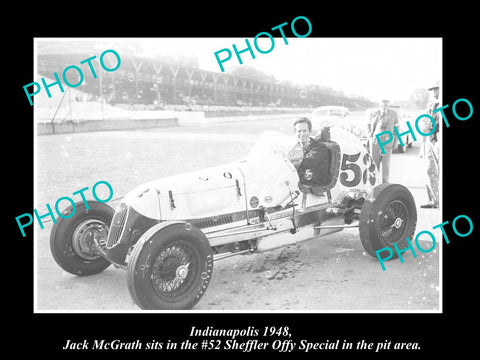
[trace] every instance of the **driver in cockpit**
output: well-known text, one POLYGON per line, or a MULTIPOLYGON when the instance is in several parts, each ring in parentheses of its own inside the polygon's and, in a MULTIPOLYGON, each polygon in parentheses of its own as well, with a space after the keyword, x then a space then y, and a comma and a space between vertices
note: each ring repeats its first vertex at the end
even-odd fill
POLYGON ((297 169, 302 183, 316 185, 322 185, 327 184, 329 179, 328 170, 329 158, 326 144, 311 137, 312 127, 311 121, 305 117, 300 117, 293 123, 294 133, 298 141, 298 143, 288 154, 289 159, 297 169))

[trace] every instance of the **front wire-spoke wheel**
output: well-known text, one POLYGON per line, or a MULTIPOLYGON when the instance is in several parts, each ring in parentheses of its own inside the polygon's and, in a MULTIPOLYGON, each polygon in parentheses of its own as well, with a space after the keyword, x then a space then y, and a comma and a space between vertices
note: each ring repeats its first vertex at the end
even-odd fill
POLYGON ((199 259, 199 255, 193 247, 187 242, 180 240, 179 242, 167 247, 160 252, 153 262, 152 277, 152 284, 158 296, 168 301, 177 301, 185 296, 197 276, 201 266, 199 259))
POLYGON ((213 270, 213 257, 210 245, 204 234, 197 228, 181 222, 161 223, 146 232, 136 244, 129 260, 128 269, 128 287, 131 295, 135 302, 140 308, 148 310, 175 310, 190 309, 195 306, 207 289, 213 270))

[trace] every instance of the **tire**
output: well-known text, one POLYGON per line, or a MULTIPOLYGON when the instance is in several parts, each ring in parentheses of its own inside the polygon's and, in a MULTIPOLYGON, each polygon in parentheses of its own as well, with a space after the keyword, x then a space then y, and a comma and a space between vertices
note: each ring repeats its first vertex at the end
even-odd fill
POLYGON ((376 251, 385 248, 391 248, 393 253, 392 259, 398 257, 394 244, 400 249, 404 248, 407 244, 406 238, 412 238, 415 230, 417 219, 417 215, 415 202, 409 190, 402 185, 385 183, 375 188, 371 195, 366 199, 362 207, 359 224, 360 236, 362 244, 367 253, 376 258, 376 251))
POLYGON ((174 310, 191 309, 196 305, 208 287, 213 270, 213 256, 208 240, 201 230, 183 222, 167 222, 156 225, 143 234, 135 246, 129 261, 127 278, 129 291, 134 301, 141 309, 150 310, 174 310))
MULTIPOLYGON (((113 217, 114 211, 111 207, 105 204, 94 201, 87 201, 89 209, 87 209, 84 202, 75 203, 75 214, 71 217, 67 219, 63 218, 58 218, 52 229, 50 236, 50 248, 54 259, 62 269, 72 274, 80 276, 86 276, 99 273, 106 269, 111 263, 107 260, 97 251, 93 241, 93 236, 104 233, 106 239, 111 221, 113 217)), ((74 208, 70 206, 64 210, 63 214, 70 214, 74 208)))

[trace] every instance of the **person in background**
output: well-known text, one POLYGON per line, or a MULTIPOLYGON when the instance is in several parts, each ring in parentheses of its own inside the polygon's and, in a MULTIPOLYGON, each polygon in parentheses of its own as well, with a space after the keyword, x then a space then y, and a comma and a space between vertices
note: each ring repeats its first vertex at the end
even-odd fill
MULTIPOLYGON (((424 159, 424 163, 426 179, 425 185, 429 202, 420 206, 422 208, 438 208, 439 204, 439 140, 440 112, 433 112, 440 106, 439 99, 439 84, 437 83, 428 88, 430 94, 430 98, 427 113, 435 120, 435 130, 431 135, 422 137, 423 139, 419 155, 424 159)), ((430 133, 433 129, 433 124, 431 121, 424 118, 420 126, 423 133, 430 133)))
MULTIPOLYGON (((370 153, 378 169, 380 168, 380 164, 382 164, 382 183, 388 183, 389 179, 390 160, 393 147, 393 143, 392 141, 383 146, 386 154, 382 153, 382 149, 378 143, 376 135, 387 130, 392 134, 394 133, 393 127, 398 125, 398 116, 395 110, 389 109, 389 100, 381 100, 379 109, 373 112, 370 117, 370 135, 369 139, 370 147, 370 153)), ((379 136, 383 143, 387 141, 386 137, 389 135, 387 134, 379 136)))

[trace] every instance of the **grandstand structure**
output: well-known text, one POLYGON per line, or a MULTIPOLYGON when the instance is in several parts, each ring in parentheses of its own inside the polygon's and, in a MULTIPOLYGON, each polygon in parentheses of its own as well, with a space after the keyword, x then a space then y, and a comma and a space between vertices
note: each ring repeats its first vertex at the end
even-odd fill
MULTIPOLYGON (((209 71, 194 67, 158 60, 122 54, 120 68, 109 73, 100 67, 98 55, 78 48, 78 51, 42 51, 37 54, 37 74, 48 79, 56 72, 60 78, 65 67, 74 64, 83 70, 84 81, 76 89, 86 95, 80 100, 84 101, 86 97, 91 100, 100 101, 113 105, 142 105, 157 109, 177 107, 182 109, 203 110, 219 107, 243 107, 296 108, 312 108, 324 105, 342 105, 352 109, 364 109, 373 105, 368 99, 351 97, 329 90, 322 91, 315 87, 286 85, 273 79, 262 81, 225 73, 209 71), (91 64, 95 67, 96 79, 86 63, 80 65, 81 61, 96 55, 97 57, 91 64)), ((76 84, 75 79, 71 79, 70 83, 76 84)))

